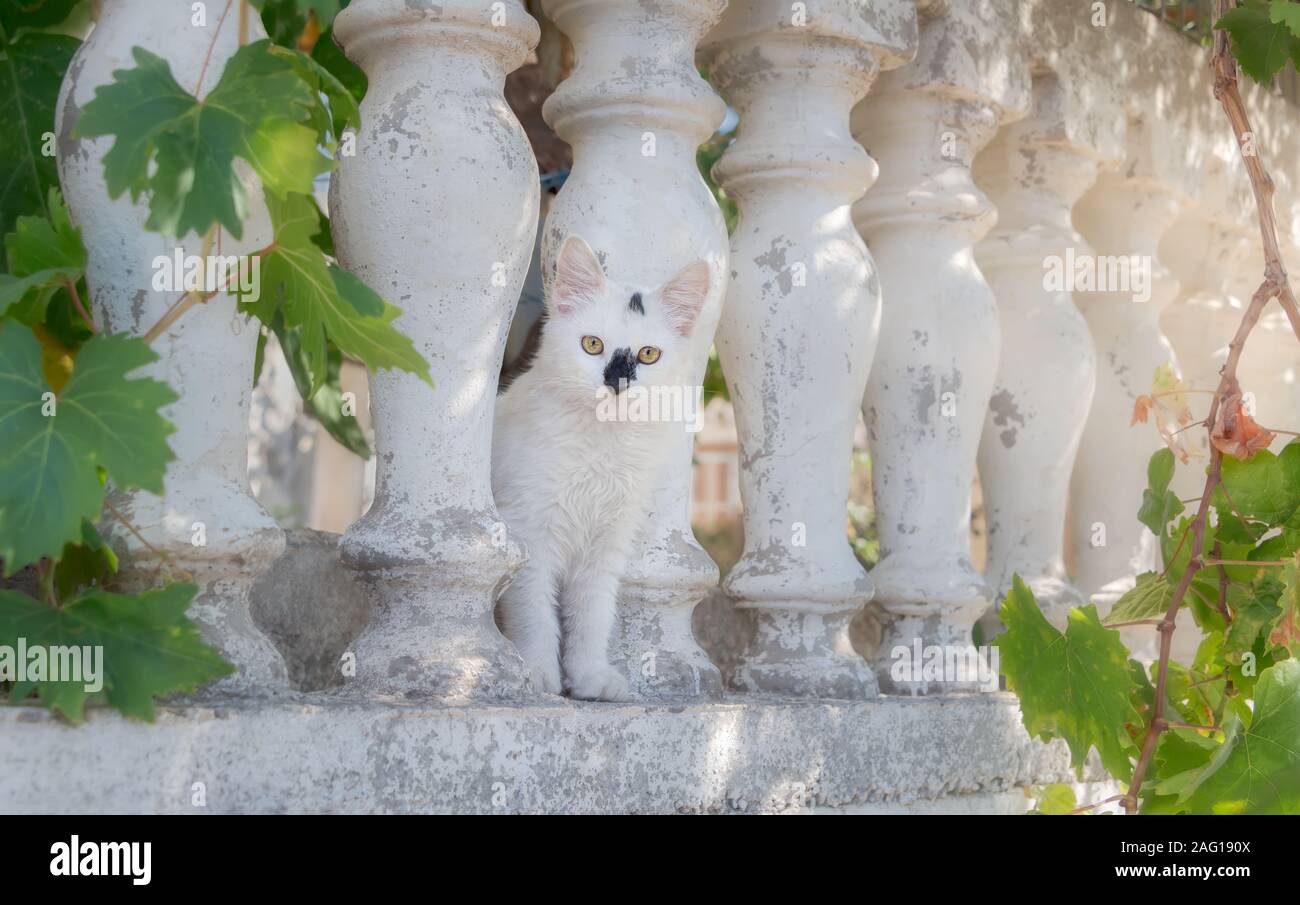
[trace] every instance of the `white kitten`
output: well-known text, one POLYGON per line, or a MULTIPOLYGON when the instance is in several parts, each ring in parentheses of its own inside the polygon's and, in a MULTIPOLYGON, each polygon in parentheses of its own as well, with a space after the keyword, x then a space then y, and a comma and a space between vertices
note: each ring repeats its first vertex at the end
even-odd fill
POLYGON ((537 688, 553 694, 565 689, 577 699, 617 700, 626 697, 627 681, 609 662, 607 647, 614 621, 617 589, 655 474, 669 447, 671 424, 600 418, 600 401, 608 413, 608 395, 633 388, 682 384, 689 371, 689 336, 709 288, 709 269, 703 260, 689 265, 657 290, 645 291, 608 281, 595 254, 583 239, 570 235, 562 245, 547 303, 547 320, 532 368, 517 378, 497 401, 491 479, 496 502, 512 533, 526 544, 530 558, 499 599, 503 628, 529 665, 537 688))

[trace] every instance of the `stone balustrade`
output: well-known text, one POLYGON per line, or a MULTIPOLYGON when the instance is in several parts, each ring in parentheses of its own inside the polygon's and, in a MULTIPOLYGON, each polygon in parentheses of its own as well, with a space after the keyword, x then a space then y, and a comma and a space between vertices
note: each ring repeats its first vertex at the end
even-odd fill
MULTIPOLYGON (((1013 574, 1022 576, 1051 622, 1063 631, 1070 607, 1083 604, 1085 596, 1067 579, 1061 527, 1065 524, 1071 474, 1096 386, 1097 354, 1090 328, 1077 307, 1069 280, 1075 260, 1085 260, 1093 253, 1073 227, 1072 211, 1079 198, 1097 179, 1100 169, 1120 156, 1119 105, 1084 104, 1068 89, 1060 74, 1048 71, 1034 78, 1030 116, 1005 128, 976 161, 976 179, 986 187, 999 215, 996 228, 976 249, 977 259, 997 299, 1004 351, 987 413, 978 459, 988 526, 987 574, 991 588, 1000 596, 1010 588, 1013 574)), ((986 637, 998 629, 991 611, 986 622, 986 637)))
MULTIPOLYGON (((338 261, 404 310, 397 323, 430 362, 434 384, 387 372, 369 381, 378 466, 376 502, 338 541, 296 538, 280 561, 284 535, 251 497, 242 471, 254 329, 220 296, 169 330, 154 370, 182 396, 168 414, 181 427, 164 500, 137 493, 117 503, 202 584, 194 616, 240 672, 205 701, 168 704, 159 728, 98 714, 76 731, 26 707, 0 707, 0 803, 7 810, 188 810, 190 774, 202 769, 220 810, 833 810, 926 811, 1023 809, 1020 787, 1070 779, 1064 748, 1031 740, 1020 727, 1015 699, 967 675, 928 679, 898 668, 898 650, 966 646, 997 628, 994 607, 1016 573, 1027 579, 1053 623, 1087 599, 1106 606, 1156 560, 1155 538, 1135 520, 1156 432, 1129 424, 1133 403, 1167 362, 1193 386, 1211 383, 1234 318, 1259 276, 1245 176, 1212 92, 1203 50, 1124 2, 1102 10, 1050 0, 815 0, 503 1, 353 0, 334 25, 340 45, 370 78, 354 155, 341 157, 329 198, 338 261), (539 694, 493 620, 494 602, 528 555, 496 511, 489 483, 492 414, 506 332, 532 252, 540 198, 534 157, 501 87, 539 38, 532 12, 546 16, 571 42, 573 68, 543 109, 548 123, 574 148, 574 170, 546 216, 542 260, 548 280, 561 240, 579 233, 619 279, 653 285, 692 260, 706 260, 712 283, 691 348, 698 381, 715 342, 736 411, 745 552, 725 579, 692 537, 687 512, 691 436, 675 424, 621 595, 611 657, 630 680, 631 703, 591 705, 539 694), (844 537, 849 460, 859 412, 868 430, 882 561, 864 572, 844 537), (738 136, 714 170, 741 213, 731 238, 694 158, 726 110, 739 114, 738 136), (84 748, 167 774, 159 787, 117 772, 95 806, 84 748), (978 570, 971 546, 971 487, 979 478, 988 520, 987 568, 978 570), (313 619, 293 556, 320 572, 330 616, 313 619), (1133 265, 1122 285, 1078 282, 1103 255, 1133 265), (863 610, 882 630, 876 651, 854 650, 848 623, 863 610), (250 607, 289 655, 295 687, 250 607), (330 662, 347 652, 357 674, 339 677, 330 662)), ((166 305, 143 273, 165 241, 141 229, 143 209, 104 192, 101 141, 69 139, 78 109, 138 43, 166 57, 187 89, 198 79, 196 47, 212 39, 172 16, 108 0, 61 95, 59 162, 67 199, 88 243, 96 315, 114 329, 143 332, 166 305)), ((1294 429, 1299 358, 1287 324, 1271 317, 1253 340, 1243 378, 1267 424, 1294 429)), ((1282 228, 1300 226, 1300 187, 1284 163, 1300 159, 1300 115, 1278 97, 1245 89, 1274 170, 1282 228)), ((240 248, 264 245, 268 223, 251 177, 252 220, 240 248)), ((149 547, 130 545, 129 581, 150 574, 149 547)), ((235 48, 231 32, 212 51, 213 77, 235 48)), ((1180 492, 1194 492, 1195 461, 1179 473, 1180 492)))
POLYGON ((716 342, 737 420, 746 551, 725 580, 724 590, 755 623, 755 635, 729 682, 733 688, 801 696, 872 697, 878 688, 870 670, 848 641, 849 622, 871 597, 871 583, 843 539, 853 434, 880 327, 880 280, 869 252, 854 228, 849 209, 876 178, 877 165, 850 134, 850 108, 867 92, 879 69, 899 67, 915 42, 915 16, 910 3, 875 3, 866 15, 854 15, 853 2, 819 3, 796 25, 788 2, 733 4, 704 51, 714 79, 744 123, 739 137, 714 170, 723 188, 737 199, 741 214, 731 245, 732 283, 716 342), (817 485, 813 496, 800 490, 817 485))
MULTIPOLYGON (((574 44, 575 68, 543 106, 547 121, 574 149, 574 169, 551 209, 544 228, 543 271, 548 284, 561 241, 570 234, 582 236, 599 255, 607 272, 626 284, 654 287, 695 259, 708 262, 711 288, 691 336, 692 382, 703 380, 709 344, 718 323, 728 275, 725 226, 722 215, 695 168, 695 152, 722 120, 726 106, 695 70, 695 46, 722 14, 725 0, 664 0, 650 16, 638 0, 546 0, 545 11, 574 44)), ((672 450, 661 474, 651 477, 655 488, 619 596, 619 619, 610 660, 626 672, 633 692, 643 698, 717 693, 722 682, 718 673, 690 634, 691 611, 717 581, 717 567, 694 539, 688 519, 691 436, 679 422, 655 425, 672 450)))
POLYGON ((970 558, 970 502, 977 450, 998 367, 1001 334, 995 299, 976 261, 974 248, 996 223, 996 208, 971 176, 975 155, 995 137, 1002 122, 1024 117, 1031 99, 1028 67, 1008 64, 1020 60, 1010 6, 978 4, 929 4, 922 10, 917 57, 911 64, 883 76, 874 92, 855 110, 856 136, 881 165, 880 183, 855 206, 855 220, 879 266, 884 300, 879 348, 862 406, 873 457, 873 484, 882 557, 872 576, 883 633, 875 661, 878 680, 887 691, 932 693, 973 689, 975 677, 954 677, 938 682, 894 671, 895 654, 914 648, 970 646, 972 625, 993 605, 994 596, 970 558))
MULTIPOLYGON (((205 635, 239 671, 217 686, 234 692, 263 692, 289 685, 283 658, 249 616, 250 585, 286 548, 282 531, 249 492, 247 472, 248 417, 257 328, 236 310, 234 298, 223 292, 169 327, 152 345, 161 358, 146 371, 169 384, 180 398, 162 413, 178 427, 170 441, 176 456, 165 476, 166 495, 112 492, 109 499, 125 520, 109 519, 103 527, 113 543, 126 551, 119 579, 129 588, 153 587, 161 568, 192 576, 201 589, 190 611, 205 635)), ((87 281, 91 289, 92 315, 105 330, 145 334, 171 307, 177 294, 154 289, 153 264, 157 256, 200 255, 204 240, 192 234, 176 239, 144 229, 149 213, 147 201, 133 202, 128 193, 110 200, 102 163, 114 139, 72 137, 81 108, 93 98, 96 88, 113 80, 113 71, 133 67, 132 47, 141 45, 166 59, 180 85, 188 91, 210 92, 223 65, 238 49, 238 33, 233 27, 217 35, 193 27, 190 8, 176 5, 146 15, 125 0, 106 0, 96 27, 79 51, 61 90, 57 114, 59 171, 64 195, 88 249, 87 281), (209 44, 212 48, 207 78, 199 85, 209 44)), ((271 237, 271 223, 257 178, 248 170, 240 171, 251 211, 239 241, 221 230, 213 246, 222 255, 244 255, 267 245, 271 237)))

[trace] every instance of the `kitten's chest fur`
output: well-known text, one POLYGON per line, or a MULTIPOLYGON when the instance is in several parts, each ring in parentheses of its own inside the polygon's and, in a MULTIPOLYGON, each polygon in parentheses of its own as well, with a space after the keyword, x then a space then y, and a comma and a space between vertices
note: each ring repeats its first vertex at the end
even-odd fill
POLYGON ((498 399, 493 448, 493 487, 496 501, 509 526, 536 544, 543 533, 563 540, 579 550, 608 533, 628 534, 640 519, 664 442, 662 425, 632 422, 602 422, 597 418, 594 398, 589 404, 567 402, 543 381, 525 373, 498 399))

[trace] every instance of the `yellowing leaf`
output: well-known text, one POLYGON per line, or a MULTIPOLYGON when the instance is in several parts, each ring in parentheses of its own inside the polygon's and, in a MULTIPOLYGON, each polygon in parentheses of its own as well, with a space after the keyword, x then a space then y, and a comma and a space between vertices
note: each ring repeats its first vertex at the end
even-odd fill
POLYGON ((57 555, 68 541, 80 539, 83 520, 97 520, 105 492, 97 472, 102 467, 119 488, 139 487, 160 495, 167 463, 174 457, 166 438, 175 430, 158 411, 178 398, 166 384, 147 378, 127 378, 128 374, 157 359, 144 340, 123 335, 96 335, 79 352, 71 378, 56 397, 44 375, 41 345, 29 329, 13 323, 0 322, 0 558, 6 575, 42 557, 57 555))

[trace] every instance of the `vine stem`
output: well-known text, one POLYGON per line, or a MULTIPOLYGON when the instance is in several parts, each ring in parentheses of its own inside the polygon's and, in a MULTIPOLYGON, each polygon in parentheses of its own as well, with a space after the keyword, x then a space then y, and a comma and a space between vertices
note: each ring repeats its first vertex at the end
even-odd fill
POLYGON ((88 326, 92 333, 97 333, 98 330, 87 308, 84 304, 76 287, 76 280, 65 279, 64 283, 69 292, 74 305, 77 311, 88 326))
POLYGON ((1081 814, 1113 802, 1120 801, 1126 797, 1122 794, 1118 794, 1071 810, 1068 814, 1081 814))
MULTIPOLYGON (((1273 205, 1274 184, 1258 154, 1241 154, 1251 184, 1265 255, 1264 279, 1254 293, 1229 346, 1229 352, 1206 422, 1211 439, 1222 402, 1239 389, 1237 369, 1246 341, 1269 301, 1276 298, 1284 309, 1296 335, 1300 340, 1300 313, 1280 254, 1273 205)), ((1126 813, 1137 813, 1139 795, 1162 732, 1171 726, 1164 719, 1165 697, 1175 620, 1196 572, 1204 566, 1205 534, 1213 492, 1222 480, 1223 452, 1213 442, 1209 443, 1210 461, 1205 487, 1192 525, 1191 557, 1168 608, 1157 629, 1160 640, 1157 677, 1152 717, 1123 804, 1126 813)), ((1222 106, 1233 131, 1239 149, 1246 146, 1247 137, 1254 134, 1238 88, 1238 68, 1229 51, 1227 33, 1216 29, 1210 63, 1215 75, 1213 94, 1222 106)), ((1235 0, 1216 0, 1216 21, 1236 6, 1235 0)))
POLYGON ((212 39, 203 60, 193 94, 195 98, 199 98, 203 82, 213 54, 216 42, 235 0, 228 0, 214 30, 212 39))
MULTIPOLYGON (((184 294, 178 301, 171 306, 145 335, 144 338, 147 343, 152 343, 189 309, 202 300, 202 294, 197 289, 184 294)), ((208 257, 215 240, 218 226, 214 224, 204 236, 201 249, 200 258, 205 261, 208 257)))
POLYGON ((1289 561, 1267 561, 1263 560, 1257 561, 1247 560, 1225 559, 1210 558, 1203 560, 1203 565, 1208 566, 1225 566, 1229 565, 1240 566, 1273 567, 1279 567, 1287 565, 1289 561))
MULTIPOLYGON (((172 305, 144 336, 145 342, 152 343, 187 311, 195 305, 207 301, 215 292, 204 293, 196 290, 188 292, 172 305)), ((211 60, 217 39, 235 0, 228 0, 218 22, 201 67, 194 94, 198 98, 205 75, 211 60)), ((243 0, 238 0, 239 5, 238 42, 241 47, 248 43, 250 25, 248 4, 243 0)), ((213 224, 204 236, 200 257, 206 261, 219 234, 219 224, 213 224)), ((266 253, 266 249, 257 253, 258 258, 266 253)))
POLYGON ((106 497, 103 504, 105 508, 139 540, 141 544, 154 554, 159 560, 160 564, 164 563, 171 567, 176 574, 186 580, 192 580, 192 575, 184 570, 178 568, 170 556, 147 540, 135 525, 106 497))

